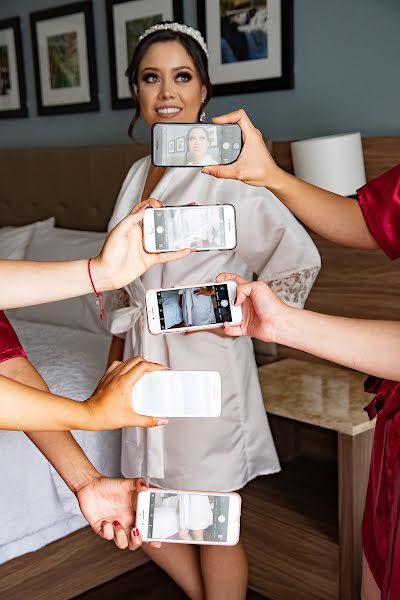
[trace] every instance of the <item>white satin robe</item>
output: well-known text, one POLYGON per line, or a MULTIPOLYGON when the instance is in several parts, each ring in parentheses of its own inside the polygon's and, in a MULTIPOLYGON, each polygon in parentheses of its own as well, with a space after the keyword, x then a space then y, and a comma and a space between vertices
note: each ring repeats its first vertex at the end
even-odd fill
MULTIPOLYGON (((169 168, 152 193, 152 197, 171 207, 195 202, 199 204, 232 203, 236 208, 238 242, 235 251, 198 252, 178 261, 153 267, 139 279, 125 288, 128 293, 130 306, 110 310, 110 328, 113 334, 125 337, 124 360, 140 353, 145 359, 167 365, 172 369, 193 370, 218 370, 222 377, 222 414, 220 418, 174 418, 167 426, 152 429, 126 428, 123 433, 122 472, 127 477, 144 477, 150 484, 165 488, 231 491, 240 489, 255 476, 279 472, 280 466, 262 400, 251 338, 223 338, 210 332, 198 332, 190 335, 174 334, 153 336, 149 333, 146 320, 144 298, 145 290, 212 281, 222 271, 235 272, 249 279, 256 273, 261 279, 269 282, 282 299, 295 306, 302 307, 320 268, 320 256, 309 235, 282 203, 266 189, 252 187, 236 181, 216 179, 201 173, 199 168, 169 168)), ((123 184, 109 227, 114 227, 140 201, 150 163, 150 156, 134 163, 123 184)))

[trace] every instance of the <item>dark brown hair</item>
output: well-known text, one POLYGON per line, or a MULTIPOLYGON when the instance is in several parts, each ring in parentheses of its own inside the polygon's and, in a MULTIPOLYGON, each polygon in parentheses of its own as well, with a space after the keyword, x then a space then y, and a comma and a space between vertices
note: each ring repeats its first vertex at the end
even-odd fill
POLYGON ((144 56, 151 45, 158 42, 177 41, 183 46, 192 58, 199 74, 202 84, 206 86, 207 92, 205 100, 201 107, 198 115, 198 119, 203 108, 208 102, 211 96, 212 89, 208 71, 207 58, 203 50, 196 40, 185 34, 169 30, 163 30, 152 33, 142 40, 136 47, 129 65, 125 73, 128 78, 129 86, 133 101, 133 107, 135 112, 128 129, 129 136, 133 138, 133 130, 140 116, 140 107, 138 95, 136 89, 138 68, 144 56))

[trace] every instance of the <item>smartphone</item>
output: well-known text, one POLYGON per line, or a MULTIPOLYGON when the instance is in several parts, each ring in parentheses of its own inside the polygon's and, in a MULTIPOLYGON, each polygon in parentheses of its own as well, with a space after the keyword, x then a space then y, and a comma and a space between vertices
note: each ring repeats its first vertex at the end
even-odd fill
POLYGON ((221 413, 221 377, 219 372, 213 371, 183 371, 166 370, 147 373, 135 384, 132 390, 132 406, 135 413, 159 417, 219 417, 221 413))
POLYGON ((154 165, 163 167, 178 166, 200 167, 209 165, 230 164, 237 160, 242 148, 242 134, 239 125, 233 123, 227 124, 181 123, 155 123, 152 128, 152 161, 154 165))
POLYGON ((201 492, 174 490, 150 489, 138 493, 136 513, 136 527, 140 530, 143 541, 159 541, 175 543, 218 545, 234 545, 238 543, 240 530, 241 498, 237 493, 201 492))
POLYGON ((146 292, 146 307, 149 330, 152 334, 179 332, 190 330, 201 330, 219 327, 226 321, 234 325, 242 323, 242 307, 234 305, 237 285, 235 281, 227 281, 223 283, 209 283, 165 289, 151 289, 146 292))
POLYGON ((143 224, 144 245, 146 252, 155 253, 173 251, 185 248, 194 248, 198 250, 227 250, 235 248, 237 242, 236 237, 236 226, 235 207, 229 203, 222 205, 190 206, 155 208, 149 208, 145 209, 143 224))

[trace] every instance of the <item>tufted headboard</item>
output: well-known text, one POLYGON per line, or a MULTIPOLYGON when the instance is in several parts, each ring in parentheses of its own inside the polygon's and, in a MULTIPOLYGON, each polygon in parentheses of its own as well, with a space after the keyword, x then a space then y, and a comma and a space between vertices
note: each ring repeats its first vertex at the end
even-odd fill
POLYGON ((140 144, 102 146, 7 150, 0 150, 0 227, 6 225, 22 225, 54 215, 57 226, 82 230, 105 231, 121 185, 130 167, 136 160, 149 153, 149 146, 140 144))

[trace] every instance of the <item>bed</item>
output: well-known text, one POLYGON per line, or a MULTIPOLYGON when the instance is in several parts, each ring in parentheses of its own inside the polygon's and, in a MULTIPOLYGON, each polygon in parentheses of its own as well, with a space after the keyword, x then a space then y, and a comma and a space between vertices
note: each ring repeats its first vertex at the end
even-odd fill
MULTIPOLYGON (((74 499, 58 476, 22 433, 0 432, 0 467, 2 474, 0 505, 1 536, 0 561, 0 597, 15 600, 27 597, 31 600, 67 600, 147 561, 142 552, 120 552, 93 534, 80 514, 74 499)), ((88 257, 100 246, 120 185, 131 164, 149 151, 147 146, 133 145, 10 150, 0 150, 0 227, 11 226, 19 228, 3 230, 3 240, 11 258, 45 259, 50 245, 54 259, 88 257)), ((52 390, 79 399, 89 395, 104 369, 109 341, 108 333, 99 329, 93 295, 68 302, 68 319, 61 303, 12 311, 10 317, 33 363, 43 375, 52 390)), ((381 318, 397 318, 398 297, 388 289, 384 302, 379 297, 379 307, 371 284, 377 275, 398 287, 399 270, 386 263, 379 253, 371 253, 367 269, 362 253, 345 250, 315 238, 323 257, 324 268, 310 296, 308 306, 317 310, 369 317, 378 312, 381 318), (339 306, 338 293, 343 300, 339 306)), ((117 474, 119 470, 119 432, 77 432, 76 437, 98 469, 107 474, 117 474)), ((372 178, 398 162, 400 153, 400 138, 372 138, 363 141, 368 178, 372 178)), ((290 356, 288 349, 256 344, 257 357, 260 364, 277 357, 290 356)), ((291 165, 288 142, 273 144, 273 150, 280 164, 290 171, 291 165)), ((0 257, 3 250, 0 234, 0 257)))

